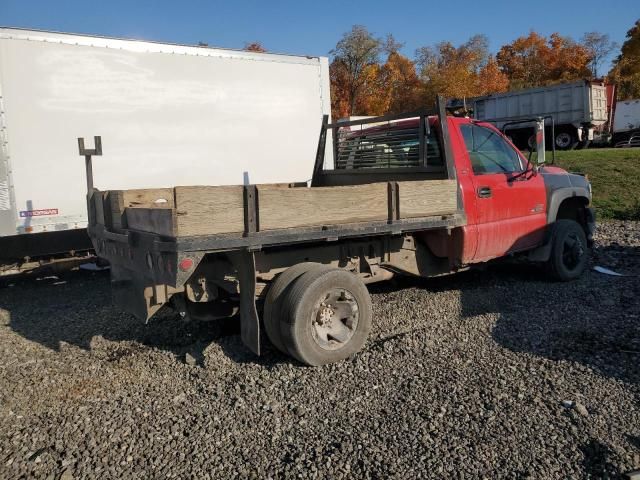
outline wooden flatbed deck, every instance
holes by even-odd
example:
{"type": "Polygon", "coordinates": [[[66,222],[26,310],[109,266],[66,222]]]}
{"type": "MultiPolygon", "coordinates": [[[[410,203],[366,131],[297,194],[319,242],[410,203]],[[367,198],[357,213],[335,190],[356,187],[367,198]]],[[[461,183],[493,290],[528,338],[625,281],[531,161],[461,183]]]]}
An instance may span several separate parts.
{"type": "Polygon", "coordinates": [[[431,228],[454,227],[465,223],[464,213],[457,210],[457,186],[455,180],[425,180],[421,181],[383,182],[351,186],[325,187],[310,187],[295,185],[218,186],[195,186],[142,190],[117,190],[105,192],[95,191],[91,202],[95,210],[96,228],[111,233],[111,239],[124,241],[130,231],[139,234],[152,234],[161,240],[159,248],[165,250],[229,249],[274,244],[336,239],[364,235],[378,235],[431,228]]]}
{"type": "Polygon", "coordinates": [[[233,186],[190,186],[160,189],[138,190],[116,190],[94,193],[94,203],[96,207],[97,222],[116,232],[125,229],[146,232],[171,237],[189,237],[205,235],[236,234],[297,228],[401,220],[453,214],[457,212],[457,186],[455,180],[425,180],[421,181],[381,182],[362,185],[331,187],[309,187],[281,185],[233,186]]]}

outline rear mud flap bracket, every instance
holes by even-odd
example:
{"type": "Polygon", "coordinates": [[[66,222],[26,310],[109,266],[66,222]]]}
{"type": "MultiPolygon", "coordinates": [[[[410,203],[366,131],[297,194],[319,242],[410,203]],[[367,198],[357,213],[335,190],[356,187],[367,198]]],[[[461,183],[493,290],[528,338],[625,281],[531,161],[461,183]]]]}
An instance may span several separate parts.
{"type": "Polygon", "coordinates": [[[240,306],[241,328],[241,338],[244,344],[256,355],[260,355],[260,325],[255,301],[256,285],[255,258],[254,253],[247,250],[229,253],[229,258],[234,265],[237,271],[240,288],[240,306]]]}

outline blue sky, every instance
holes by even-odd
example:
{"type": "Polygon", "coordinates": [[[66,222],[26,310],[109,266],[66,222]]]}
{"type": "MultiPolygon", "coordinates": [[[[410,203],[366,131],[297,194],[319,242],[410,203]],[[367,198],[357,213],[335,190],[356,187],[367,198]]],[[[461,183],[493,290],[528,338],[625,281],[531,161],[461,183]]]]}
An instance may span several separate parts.
{"type": "Polygon", "coordinates": [[[555,31],[578,38],[585,32],[595,30],[610,34],[613,39],[621,43],[627,31],[640,16],[640,0],[526,1],[421,1],[407,0],[394,2],[371,0],[363,2],[345,0],[303,1],[263,1],[145,0],[0,0],[0,25],[192,44],[202,41],[212,46],[242,48],[246,42],[259,41],[270,51],[314,55],[327,55],[342,34],[354,24],[363,24],[380,37],[390,32],[405,45],[404,52],[412,57],[416,48],[444,40],[459,44],[477,32],[489,35],[492,51],[532,29],[547,35],[555,31]]]}

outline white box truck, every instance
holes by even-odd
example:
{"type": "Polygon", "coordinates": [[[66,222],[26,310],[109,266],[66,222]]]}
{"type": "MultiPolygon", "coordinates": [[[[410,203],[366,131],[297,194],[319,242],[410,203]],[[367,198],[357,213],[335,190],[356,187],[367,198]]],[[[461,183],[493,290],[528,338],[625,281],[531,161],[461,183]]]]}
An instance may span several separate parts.
{"type": "Polygon", "coordinates": [[[474,118],[494,123],[499,128],[505,131],[520,149],[531,148],[534,139],[533,124],[525,121],[535,117],[546,117],[546,138],[555,142],[555,148],[564,150],[587,145],[594,137],[595,131],[608,122],[606,86],[602,83],[581,80],[576,82],[552,85],[473,98],[469,102],[473,111],[474,118]]]}
{"type": "Polygon", "coordinates": [[[79,164],[77,137],[102,136],[105,156],[93,165],[96,188],[150,188],[194,184],[276,183],[309,180],[313,174],[308,159],[314,156],[323,116],[330,113],[328,58],[261,53],[0,27],[0,264],[91,247],[87,236],[86,181],[79,164]]]}
{"type": "Polygon", "coordinates": [[[616,101],[613,119],[613,126],[612,130],[613,136],[612,144],[617,147],[636,146],[640,146],[640,99],[630,99],[632,100],[616,101]]]}

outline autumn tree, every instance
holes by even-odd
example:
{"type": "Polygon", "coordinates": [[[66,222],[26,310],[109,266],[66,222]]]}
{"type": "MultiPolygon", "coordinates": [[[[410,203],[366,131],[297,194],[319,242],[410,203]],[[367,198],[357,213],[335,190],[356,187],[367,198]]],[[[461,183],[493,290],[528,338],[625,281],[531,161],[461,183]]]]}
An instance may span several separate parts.
{"type": "Polygon", "coordinates": [[[420,106],[420,95],[421,83],[416,70],[414,62],[405,56],[396,51],[388,54],[387,62],[383,66],[380,73],[382,79],[381,83],[387,99],[385,113],[400,113],[418,109],[420,106]]]}
{"type": "Polygon", "coordinates": [[[548,54],[547,73],[548,77],[547,82],[551,83],[589,78],[591,74],[589,67],[590,57],[589,53],[585,47],[577,43],[570,37],[564,37],[557,33],[553,33],[549,38],[548,43],[549,49],[548,54]]]}
{"type": "Polygon", "coordinates": [[[627,32],[625,40],[621,48],[621,52],[614,62],[614,66],[609,73],[609,79],[617,84],[618,98],[621,99],[640,98],[640,20],[638,20],[632,28],[627,32]]]}
{"type": "Polygon", "coordinates": [[[396,40],[392,34],[387,34],[382,44],[382,50],[388,55],[395,53],[397,53],[403,48],[405,44],[396,40]]]}
{"type": "Polygon", "coordinates": [[[372,70],[376,69],[382,49],[382,40],[372,35],[364,26],[354,25],[350,31],[345,33],[336,46],[330,53],[333,57],[330,74],[332,82],[332,86],[338,90],[338,95],[332,95],[332,108],[336,113],[349,115],[366,113],[357,110],[358,100],[363,101],[359,97],[363,91],[372,88],[371,82],[376,76],[372,70]]]}
{"type": "Polygon", "coordinates": [[[531,32],[528,36],[518,38],[511,43],[502,46],[497,54],[497,62],[502,71],[507,75],[513,88],[523,88],[540,85],[544,82],[546,74],[545,55],[547,48],[545,38],[535,32],[531,32]]]}
{"type": "Polygon", "coordinates": [[[362,73],[362,87],[359,92],[351,114],[360,115],[371,115],[375,116],[382,115],[387,112],[388,106],[387,97],[389,92],[385,88],[383,72],[383,66],[377,63],[366,66],[362,73]]]}
{"type": "Polygon", "coordinates": [[[423,103],[428,104],[433,102],[437,94],[441,94],[447,97],[456,98],[472,97],[489,93],[505,91],[508,85],[508,80],[498,67],[494,58],[489,54],[488,41],[487,37],[483,35],[474,35],[465,43],[457,47],[449,42],[442,42],[433,46],[423,47],[416,51],[416,61],[423,84],[422,91],[423,103]]]}
{"type": "Polygon", "coordinates": [[[489,56],[487,61],[478,72],[476,80],[476,95],[486,95],[494,93],[498,93],[507,91],[509,87],[509,79],[501,70],[497,62],[493,56],[489,56]]]}
{"type": "Polygon", "coordinates": [[[617,48],[616,42],[611,41],[609,35],[595,31],[585,33],[582,38],[581,43],[587,51],[590,59],[589,62],[589,67],[593,78],[597,78],[598,74],[599,66],[610,56],[611,52],[617,48]]]}
{"type": "Polygon", "coordinates": [[[573,80],[590,76],[590,72],[588,66],[590,59],[589,53],[585,47],[577,43],[569,37],[564,37],[555,32],[547,38],[532,31],[525,37],[520,37],[509,44],[502,46],[496,57],[497,63],[510,80],[510,88],[514,89],[534,87],[564,81],[573,80]]]}
{"type": "Polygon", "coordinates": [[[331,103],[332,119],[338,119],[350,116],[351,107],[349,85],[349,75],[345,64],[341,61],[334,60],[329,67],[330,87],[331,103]]]}
{"type": "Polygon", "coordinates": [[[255,42],[250,42],[246,43],[243,49],[246,51],[262,53],[268,52],[267,51],[260,42],[254,41],[255,42]]]}
{"type": "Polygon", "coordinates": [[[381,50],[387,54],[387,58],[385,64],[370,64],[363,70],[363,87],[357,99],[355,109],[359,113],[369,115],[382,115],[386,113],[398,113],[412,109],[416,109],[419,101],[417,94],[419,89],[420,83],[413,61],[399,53],[405,44],[397,41],[392,35],[388,35],[382,43],[381,50]]]}

